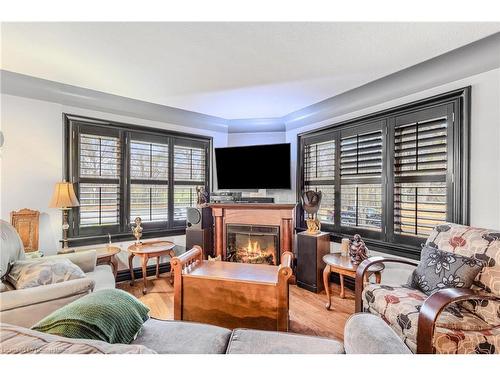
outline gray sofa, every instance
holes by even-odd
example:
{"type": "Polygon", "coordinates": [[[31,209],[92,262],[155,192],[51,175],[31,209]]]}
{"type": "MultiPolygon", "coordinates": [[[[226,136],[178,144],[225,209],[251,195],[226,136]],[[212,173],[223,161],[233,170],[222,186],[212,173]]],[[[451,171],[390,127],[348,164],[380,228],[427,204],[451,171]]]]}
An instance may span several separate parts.
{"type": "MultiPolygon", "coordinates": [[[[91,250],[82,252],[51,256],[29,260],[35,262],[49,258],[68,258],[85,272],[87,277],[54,284],[25,289],[15,290],[7,281],[0,281],[0,321],[23,327],[30,327],[44,317],[63,306],[95,290],[115,287],[115,281],[112,269],[109,265],[96,265],[96,252],[91,250]]],[[[0,220],[0,280],[8,273],[10,265],[17,260],[24,260],[25,256],[22,242],[14,227],[4,220],[0,220]]]]}
{"type": "Polygon", "coordinates": [[[390,327],[379,318],[370,314],[353,314],[345,325],[344,343],[331,339],[289,333],[239,329],[231,330],[210,325],[180,321],[166,321],[150,319],[145,323],[137,338],[130,345],[116,344],[108,344],[101,341],[70,339],[38,332],[24,328],[0,323],[0,354],[41,353],[57,354],[62,353],[74,354],[78,353],[131,354],[269,354],[412,354],[390,327]]]}

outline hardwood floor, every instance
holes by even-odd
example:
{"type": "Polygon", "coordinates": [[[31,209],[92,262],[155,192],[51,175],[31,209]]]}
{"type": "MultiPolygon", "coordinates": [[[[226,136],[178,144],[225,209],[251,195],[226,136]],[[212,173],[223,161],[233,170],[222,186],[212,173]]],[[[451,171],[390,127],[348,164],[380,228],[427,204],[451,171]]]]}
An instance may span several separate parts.
{"type": "MultiPolygon", "coordinates": [[[[346,299],[339,298],[339,288],[338,284],[332,284],[331,288],[333,293],[331,310],[325,310],[326,296],[324,291],[319,295],[300,288],[295,285],[290,285],[290,332],[340,339],[343,340],[343,331],[346,320],[354,311],[354,293],[346,288],[346,299]]],[[[162,274],[159,279],[154,278],[148,278],[148,291],[147,295],[142,295],[142,281],[136,281],[134,286],[130,286],[128,281],[117,284],[117,287],[132,294],[148,306],[151,310],[151,316],[160,319],[173,320],[173,288],[169,282],[169,274],[162,274]]]]}

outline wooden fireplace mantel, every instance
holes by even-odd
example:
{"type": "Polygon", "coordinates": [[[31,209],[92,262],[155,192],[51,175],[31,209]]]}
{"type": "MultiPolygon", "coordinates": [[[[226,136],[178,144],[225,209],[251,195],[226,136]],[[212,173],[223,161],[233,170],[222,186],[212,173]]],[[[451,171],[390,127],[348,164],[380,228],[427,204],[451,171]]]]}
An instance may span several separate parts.
{"type": "Polygon", "coordinates": [[[292,252],[293,223],[295,204],[248,203],[216,203],[210,205],[214,219],[214,245],[216,256],[220,255],[222,259],[226,259],[226,225],[231,224],[254,225],[267,225],[280,227],[280,255],[287,251],[292,252]]]}
{"type": "Polygon", "coordinates": [[[219,208],[226,209],[242,209],[246,210],[251,209],[257,209],[262,210],[260,209],[279,210],[293,210],[295,208],[296,204],[286,204],[264,203],[212,203],[208,205],[213,209],[219,208]]]}

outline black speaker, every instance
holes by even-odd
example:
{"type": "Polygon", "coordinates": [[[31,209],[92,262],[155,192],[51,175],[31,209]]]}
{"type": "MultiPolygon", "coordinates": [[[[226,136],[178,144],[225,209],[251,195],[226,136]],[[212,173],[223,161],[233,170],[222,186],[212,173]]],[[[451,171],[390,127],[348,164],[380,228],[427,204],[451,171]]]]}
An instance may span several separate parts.
{"type": "Polygon", "coordinates": [[[324,289],[322,277],[325,264],[322,257],[330,252],[330,237],[328,233],[321,232],[321,233],[314,235],[310,235],[305,232],[301,232],[297,234],[297,265],[296,269],[297,285],[300,287],[313,292],[318,293],[324,289]]]}
{"type": "Polygon", "coordinates": [[[204,207],[200,208],[192,207],[188,207],[187,210],[186,220],[187,222],[187,227],[199,229],[204,229],[211,228],[213,220],[212,217],[212,211],[210,207],[204,207]]]}
{"type": "Polygon", "coordinates": [[[213,232],[211,228],[199,229],[191,227],[186,228],[186,249],[189,250],[195,245],[201,246],[203,253],[203,258],[207,259],[209,255],[214,257],[213,238],[213,232]]]}

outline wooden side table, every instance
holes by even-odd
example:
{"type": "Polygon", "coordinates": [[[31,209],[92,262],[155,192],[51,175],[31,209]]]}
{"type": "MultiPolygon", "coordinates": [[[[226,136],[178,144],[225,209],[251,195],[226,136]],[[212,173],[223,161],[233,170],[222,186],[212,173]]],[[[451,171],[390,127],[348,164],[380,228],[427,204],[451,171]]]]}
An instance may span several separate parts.
{"type": "MultiPolygon", "coordinates": [[[[343,256],[339,253],[332,253],[324,256],[323,260],[326,264],[323,273],[323,280],[328,300],[325,307],[330,310],[331,304],[331,295],[329,285],[330,272],[335,272],[339,274],[341,291],[340,292],[340,297],[345,298],[344,280],[344,276],[355,278],[358,265],[352,263],[349,256],[343,256]]],[[[367,280],[370,275],[375,274],[377,284],[381,282],[381,271],[385,268],[383,264],[376,264],[370,268],[365,276],[367,280]]]]}
{"type": "Polygon", "coordinates": [[[109,264],[112,268],[115,279],[117,275],[118,269],[118,264],[115,256],[121,251],[121,248],[116,246],[108,246],[102,248],[96,249],[97,255],[97,265],[104,264],[109,264]]]}
{"type": "MultiPolygon", "coordinates": [[[[167,241],[150,241],[128,246],[129,256],[128,260],[131,277],[131,285],[134,284],[133,260],[134,256],[140,256],[142,259],[143,289],[143,294],[147,294],[147,263],[150,258],[157,258],[156,271],[156,277],[159,278],[159,272],[160,256],[168,255],[171,259],[175,256],[174,247],[176,246],[173,242],[167,241]]],[[[171,283],[173,279],[173,274],[171,268],[171,283]]]]}

